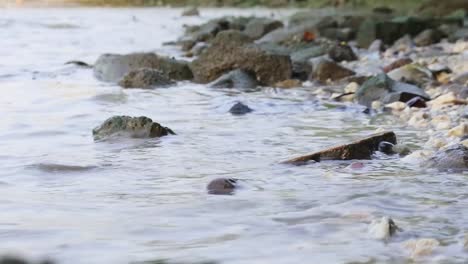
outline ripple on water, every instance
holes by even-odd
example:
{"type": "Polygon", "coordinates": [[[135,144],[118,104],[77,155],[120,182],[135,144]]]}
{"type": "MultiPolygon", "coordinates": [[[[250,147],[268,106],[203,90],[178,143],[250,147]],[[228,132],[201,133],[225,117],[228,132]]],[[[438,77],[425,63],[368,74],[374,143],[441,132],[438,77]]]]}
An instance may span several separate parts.
{"type": "Polygon", "coordinates": [[[27,165],[26,167],[28,168],[37,170],[48,173],[65,173],[70,172],[68,173],[77,172],[83,172],[92,170],[98,168],[98,166],[90,165],[83,166],[79,165],[57,164],[59,163],[36,163],[38,164],[27,165]]]}

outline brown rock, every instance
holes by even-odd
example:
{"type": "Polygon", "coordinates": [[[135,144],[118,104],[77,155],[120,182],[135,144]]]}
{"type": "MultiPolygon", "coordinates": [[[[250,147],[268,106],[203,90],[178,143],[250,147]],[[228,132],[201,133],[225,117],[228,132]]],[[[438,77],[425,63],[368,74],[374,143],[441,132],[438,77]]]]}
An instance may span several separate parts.
{"type": "Polygon", "coordinates": [[[387,73],[393,70],[401,67],[405,65],[409,64],[413,62],[412,59],[408,58],[401,58],[403,59],[399,59],[388,65],[383,68],[383,70],[386,74],[387,73]]]}
{"type": "Polygon", "coordinates": [[[328,80],[334,81],[342,79],[349,76],[355,75],[355,72],[340,65],[330,60],[322,59],[315,64],[313,68],[312,73],[309,79],[314,80],[318,80],[322,82],[326,82],[328,80]]]}
{"type": "Polygon", "coordinates": [[[275,87],[280,88],[291,88],[302,87],[302,82],[300,80],[294,79],[289,79],[287,80],[281,81],[275,84],[275,87]]]}
{"type": "Polygon", "coordinates": [[[313,161],[318,162],[325,160],[342,160],[365,159],[371,159],[372,153],[378,150],[379,143],[383,141],[389,142],[393,144],[397,144],[396,136],[394,132],[381,132],[383,133],[374,134],[363,139],[347,144],[334,147],[317,152],[307,155],[291,159],[285,162],[291,164],[300,165],[305,163],[309,161],[313,161]]]}
{"type": "Polygon", "coordinates": [[[213,180],[207,185],[207,190],[209,194],[228,195],[233,193],[235,188],[236,188],[236,184],[237,180],[235,179],[218,178],[213,180]]]}

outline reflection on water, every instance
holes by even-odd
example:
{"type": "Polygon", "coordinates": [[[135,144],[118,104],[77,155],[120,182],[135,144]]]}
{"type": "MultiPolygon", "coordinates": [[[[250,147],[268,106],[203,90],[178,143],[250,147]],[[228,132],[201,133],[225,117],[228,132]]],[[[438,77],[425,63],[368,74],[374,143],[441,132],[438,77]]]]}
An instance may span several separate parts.
{"type": "Polygon", "coordinates": [[[426,237],[438,239],[442,245],[428,261],[432,263],[463,263],[467,257],[461,244],[468,225],[466,185],[466,175],[422,171],[417,165],[386,157],[352,167],[350,162],[327,162],[297,167],[279,164],[282,160],[332,145],[343,143],[370,133],[379,127],[395,129],[400,141],[416,147],[424,141],[419,132],[399,126],[390,116],[366,116],[358,106],[325,104],[312,96],[309,88],[286,90],[269,88],[246,91],[215,89],[184,82],[175,87],[150,91],[138,90],[127,91],[108,83],[100,83],[93,78],[91,70],[63,63],[72,60],[93,61],[103,52],[153,51],[180,56],[161,44],[179,37],[184,23],[196,23],[218,15],[254,12],[270,16],[269,10],[206,10],[201,18],[179,17],[180,10],[160,9],[9,9],[2,11],[0,38],[2,42],[0,69],[0,110],[3,115],[0,124],[0,253],[18,253],[33,258],[50,257],[62,263],[124,263],[163,259],[185,262],[216,261],[223,263],[299,263],[312,260],[319,263],[403,263],[409,261],[401,243],[405,239],[426,237]],[[173,129],[178,135],[151,140],[121,140],[93,142],[91,130],[110,116],[122,114],[136,116],[144,115],[173,129]],[[387,243],[376,241],[367,235],[369,221],[382,216],[390,216],[406,231],[387,243]],[[232,196],[212,196],[206,194],[206,183],[220,177],[239,179],[240,188],[232,196]],[[228,111],[235,101],[241,101],[256,111],[244,116],[231,116],[228,111]]]}

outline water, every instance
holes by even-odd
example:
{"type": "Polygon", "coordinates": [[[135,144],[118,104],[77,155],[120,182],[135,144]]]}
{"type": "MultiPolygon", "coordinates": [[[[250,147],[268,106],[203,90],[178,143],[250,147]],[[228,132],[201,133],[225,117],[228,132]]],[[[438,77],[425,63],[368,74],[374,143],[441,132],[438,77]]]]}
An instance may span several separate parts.
{"type": "MultiPolygon", "coordinates": [[[[222,263],[299,263],[312,260],[317,263],[398,263],[410,261],[401,242],[411,238],[437,238],[442,244],[434,254],[423,260],[433,263],[464,263],[468,258],[462,247],[464,232],[468,227],[466,175],[429,172],[419,169],[417,164],[404,163],[396,159],[366,161],[364,170],[348,170],[349,162],[327,162],[299,167],[278,164],[283,160],[366,135],[381,127],[395,130],[400,140],[417,147],[426,140],[423,132],[407,128],[388,117],[371,118],[352,105],[345,109],[329,106],[316,99],[309,88],[286,90],[268,88],[248,93],[210,88],[186,82],[167,89],[147,90],[127,90],[95,80],[91,71],[63,63],[75,59],[92,63],[101,53],[112,52],[154,51],[173,56],[181,55],[173,48],[161,44],[181,36],[183,23],[191,24],[225,14],[251,14],[270,15],[270,10],[204,10],[202,18],[180,17],[180,10],[168,9],[0,9],[0,76],[2,121],[0,127],[0,253],[14,253],[33,258],[49,257],[61,263],[123,263],[161,259],[188,261],[218,261],[222,263]],[[94,143],[90,131],[111,115],[145,115],[173,129],[179,135],[149,140],[129,140],[94,143]],[[370,220],[385,215],[391,216],[404,231],[389,242],[376,241],[367,234],[370,220]],[[241,188],[232,196],[214,196],[206,194],[205,185],[216,177],[233,177],[241,180],[241,188]],[[256,111],[238,118],[226,112],[237,101],[243,101],[256,111]]],[[[272,13],[283,15],[285,11],[277,10],[272,13]]]]}

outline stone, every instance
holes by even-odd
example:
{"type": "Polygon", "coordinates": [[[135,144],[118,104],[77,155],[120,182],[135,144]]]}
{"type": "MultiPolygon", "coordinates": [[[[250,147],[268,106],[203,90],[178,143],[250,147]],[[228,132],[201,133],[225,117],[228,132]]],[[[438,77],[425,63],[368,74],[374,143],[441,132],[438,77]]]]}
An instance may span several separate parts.
{"type": "Polygon", "coordinates": [[[439,96],[430,102],[430,106],[431,105],[433,109],[440,109],[449,105],[463,105],[468,103],[466,100],[458,99],[454,92],[450,92],[439,96]]]}
{"type": "Polygon", "coordinates": [[[327,53],[327,49],[326,46],[322,45],[317,45],[295,51],[290,54],[291,59],[294,63],[297,62],[305,62],[312,58],[318,57],[323,55],[327,53]]]}
{"type": "Polygon", "coordinates": [[[403,66],[388,72],[388,76],[394,80],[397,81],[413,84],[421,86],[433,80],[433,76],[432,72],[428,69],[420,65],[412,63],[413,64],[407,64],[403,66]]]}
{"type": "Polygon", "coordinates": [[[388,155],[392,155],[397,154],[401,156],[405,156],[411,153],[411,151],[406,145],[400,144],[396,145],[389,142],[383,141],[379,143],[378,149],[379,151],[388,155]]]}
{"type": "Polygon", "coordinates": [[[401,231],[401,230],[395,223],[393,219],[384,216],[380,219],[373,220],[370,225],[369,228],[369,232],[373,238],[382,240],[386,240],[395,235],[397,231],[401,231]]]}
{"type": "Polygon", "coordinates": [[[283,24],[281,21],[275,20],[268,18],[254,18],[247,23],[243,32],[248,36],[253,39],[258,39],[262,37],[268,33],[279,28],[283,28],[283,24]]]}
{"type": "Polygon", "coordinates": [[[190,7],[186,9],[182,12],[182,14],[180,15],[185,16],[198,16],[200,15],[199,11],[197,7],[190,7]]]}
{"type": "Polygon", "coordinates": [[[236,186],[237,181],[238,180],[229,178],[230,179],[224,178],[219,178],[212,180],[207,186],[207,190],[209,194],[222,195],[230,195],[234,193],[236,186]]]}
{"type": "Polygon", "coordinates": [[[350,46],[346,44],[334,44],[328,52],[329,57],[336,62],[349,61],[354,61],[358,59],[358,58],[350,46]]]}
{"type": "Polygon", "coordinates": [[[413,60],[409,58],[400,58],[402,59],[397,59],[397,60],[384,67],[383,70],[386,74],[387,73],[393,70],[401,67],[405,65],[409,64],[413,62],[413,60]]]}
{"type": "Polygon", "coordinates": [[[193,76],[187,62],[157,55],[153,53],[134,53],[125,55],[113,54],[104,54],[99,57],[94,66],[94,75],[98,80],[110,82],[119,82],[128,72],[142,68],[149,68],[161,71],[165,75],[174,80],[191,80],[193,76]]]}
{"type": "Polygon", "coordinates": [[[448,136],[462,138],[468,135],[468,123],[462,123],[457,126],[452,128],[448,131],[448,136]]]}
{"type": "Polygon", "coordinates": [[[240,102],[238,102],[230,108],[229,112],[233,115],[244,115],[253,111],[251,108],[244,104],[240,102]]]}
{"type": "Polygon", "coordinates": [[[309,80],[317,80],[321,82],[326,82],[327,80],[336,81],[344,78],[350,76],[355,75],[355,72],[340,65],[332,61],[324,59],[320,59],[312,68],[312,72],[309,80]]]}
{"type": "Polygon", "coordinates": [[[353,39],[354,39],[356,33],[354,29],[350,28],[327,28],[321,31],[321,36],[332,40],[345,41],[349,41],[353,39]]]}
{"type": "Polygon", "coordinates": [[[415,259],[426,256],[433,254],[431,253],[441,244],[435,239],[428,238],[425,238],[421,239],[413,239],[409,240],[404,243],[404,247],[408,250],[412,259],[415,259]]]}
{"type": "Polygon", "coordinates": [[[148,68],[141,68],[139,69],[128,72],[118,84],[124,88],[148,88],[167,87],[176,83],[170,79],[161,72],[161,71],[148,68]]]}
{"type": "Polygon", "coordinates": [[[302,87],[302,82],[300,80],[294,79],[290,79],[282,81],[281,81],[275,84],[275,87],[279,88],[283,88],[287,89],[292,88],[302,87]]]}
{"type": "Polygon", "coordinates": [[[407,34],[395,41],[391,48],[389,50],[396,52],[408,52],[412,50],[415,46],[414,42],[411,36],[407,34]]]}
{"type": "Polygon", "coordinates": [[[406,104],[408,107],[425,108],[427,107],[426,101],[422,98],[418,96],[407,101],[406,104]]]}
{"type": "Polygon", "coordinates": [[[458,10],[463,10],[468,11],[468,2],[465,0],[448,0],[442,1],[434,0],[430,0],[421,3],[421,4],[417,9],[419,15],[431,17],[432,16],[443,16],[448,15],[458,10]]]}
{"type": "Polygon", "coordinates": [[[468,148],[461,144],[455,144],[438,151],[430,158],[428,160],[425,164],[428,167],[433,168],[444,171],[464,171],[468,170],[468,148]]]}
{"type": "Polygon", "coordinates": [[[254,74],[245,70],[241,70],[237,69],[227,73],[221,76],[217,79],[208,85],[209,87],[216,88],[230,88],[247,89],[251,89],[256,88],[258,84],[254,74]]]}
{"type": "Polygon", "coordinates": [[[423,46],[428,46],[432,44],[437,43],[444,37],[444,34],[440,31],[436,29],[426,29],[414,37],[414,41],[415,45],[420,47],[423,46]]]}
{"type": "Polygon", "coordinates": [[[260,84],[273,85],[279,81],[290,79],[292,72],[292,64],[288,54],[284,54],[270,50],[263,46],[255,44],[250,44],[247,36],[239,32],[231,31],[224,31],[219,33],[208,48],[196,59],[190,64],[196,82],[203,83],[211,82],[232,69],[242,69],[254,73],[260,84]]]}
{"type": "Polygon", "coordinates": [[[149,138],[160,137],[172,134],[173,135],[175,134],[172,130],[166,127],[161,126],[159,123],[153,122],[150,118],[142,116],[141,117],[119,116],[113,116],[105,121],[99,126],[93,129],[93,134],[94,140],[102,140],[110,137],[121,136],[135,138],[149,138]]]}
{"type": "Polygon", "coordinates": [[[338,146],[327,149],[307,155],[291,159],[285,162],[290,164],[301,165],[306,163],[310,161],[320,162],[326,160],[336,160],[371,159],[372,154],[377,151],[379,146],[380,142],[385,141],[396,145],[397,141],[396,136],[394,132],[383,132],[374,134],[360,140],[351,143],[338,146]]]}
{"type": "Polygon", "coordinates": [[[370,43],[370,44],[368,48],[369,51],[372,52],[381,52],[385,50],[384,45],[382,41],[383,40],[377,39],[370,43]]]}
{"type": "Polygon", "coordinates": [[[416,86],[409,84],[399,82],[395,81],[388,77],[385,73],[381,73],[371,78],[361,85],[361,86],[356,93],[356,98],[359,104],[370,107],[373,101],[380,101],[385,104],[387,104],[398,101],[406,102],[417,96],[427,101],[431,99],[423,90],[416,86]]]}
{"type": "Polygon", "coordinates": [[[198,26],[186,27],[185,38],[191,39],[196,42],[206,42],[210,41],[218,35],[218,33],[229,30],[235,30],[240,31],[244,30],[246,25],[252,18],[250,17],[223,17],[210,20],[203,24],[198,26]]]}

